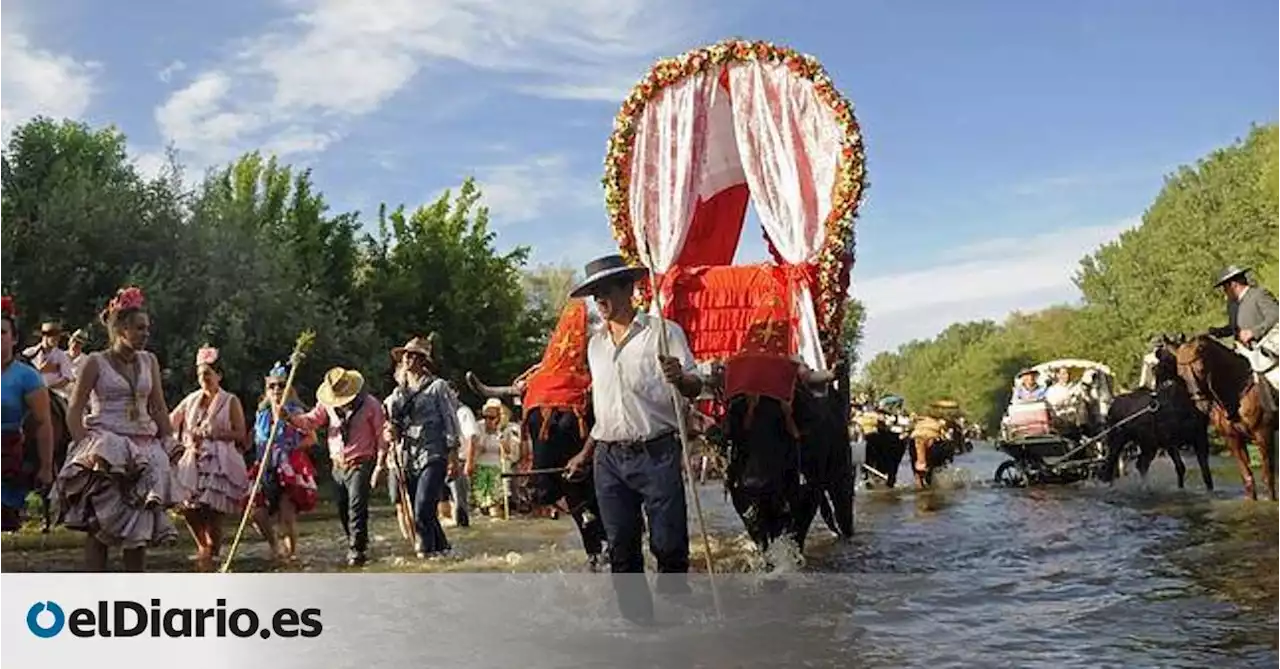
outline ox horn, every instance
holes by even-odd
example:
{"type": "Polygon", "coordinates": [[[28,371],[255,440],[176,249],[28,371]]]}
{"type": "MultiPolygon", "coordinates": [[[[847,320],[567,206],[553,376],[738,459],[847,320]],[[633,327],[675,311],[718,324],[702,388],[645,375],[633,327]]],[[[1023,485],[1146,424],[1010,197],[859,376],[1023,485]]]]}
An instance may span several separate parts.
{"type": "Polygon", "coordinates": [[[810,385],[823,385],[832,382],[836,377],[835,372],[831,370],[817,371],[809,370],[804,375],[804,381],[810,385]]]}
{"type": "Polygon", "coordinates": [[[513,386],[489,386],[481,382],[472,372],[468,371],[465,376],[470,387],[478,394],[486,398],[506,398],[517,397],[521,393],[513,386]]]}

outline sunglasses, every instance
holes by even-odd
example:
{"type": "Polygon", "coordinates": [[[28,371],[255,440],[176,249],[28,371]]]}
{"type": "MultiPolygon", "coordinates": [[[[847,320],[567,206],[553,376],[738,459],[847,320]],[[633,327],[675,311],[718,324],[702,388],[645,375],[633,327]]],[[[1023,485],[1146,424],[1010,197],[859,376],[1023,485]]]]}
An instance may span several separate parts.
{"type": "Polygon", "coordinates": [[[286,384],[283,382],[271,382],[266,385],[267,389],[272,390],[283,390],[286,384]]]}

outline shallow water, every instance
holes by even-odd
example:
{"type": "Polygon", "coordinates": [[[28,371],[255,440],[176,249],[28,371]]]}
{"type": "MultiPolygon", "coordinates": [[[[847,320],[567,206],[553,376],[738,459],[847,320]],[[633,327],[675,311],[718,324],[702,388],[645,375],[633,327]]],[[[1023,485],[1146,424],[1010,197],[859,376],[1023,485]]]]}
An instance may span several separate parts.
{"type": "Polygon", "coordinates": [[[1193,463],[1185,491],[1178,491],[1171,465],[1158,460],[1146,482],[1126,478],[1114,487],[1092,485],[1016,490],[995,488],[986,483],[1005,456],[981,444],[943,477],[939,489],[859,492],[855,540],[836,545],[818,528],[805,571],[849,574],[852,580],[830,579],[826,594],[839,584],[853,591],[809,599],[817,610],[824,605],[841,612],[852,599],[849,624],[859,632],[849,650],[860,666],[1179,667],[1273,667],[1277,665],[1277,506],[1269,502],[1245,502],[1235,470],[1215,471],[1216,493],[1205,492],[1193,463]]]}
{"type": "MultiPolygon", "coordinates": [[[[1177,491],[1169,462],[1158,460],[1146,484],[1130,478],[1112,487],[1091,484],[1019,490],[993,488],[987,482],[1004,456],[981,444],[941,475],[935,491],[914,492],[904,465],[898,491],[859,491],[854,540],[839,544],[817,518],[804,562],[774,582],[782,591],[762,587],[759,575],[720,573],[714,593],[708,579],[695,580],[695,601],[682,606],[659,598],[659,618],[670,626],[639,632],[618,619],[606,578],[583,575],[579,542],[567,521],[522,521],[449,531],[460,555],[443,563],[415,562],[394,535],[392,518],[378,511],[372,571],[561,571],[557,576],[459,576],[463,581],[423,581],[420,594],[445,609],[467,614],[450,620],[462,635],[480,622],[511,630],[510,645],[490,644],[481,658],[442,649],[441,663],[466,662],[471,666],[931,667],[1277,667],[1277,506],[1272,502],[1245,502],[1234,467],[1216,460],[1217,493],[1206,494],[1193,464],[1186,491],[1177,491]],[[537,639],[541,652],[519,640],[537,639]],[[722,601],[717,613],[711,603],[712,593],[722,601]]],[[[740,521],[726,502],[719,482],[699,489],[721,570],[740,571],[749,560],[740,521]]],[[[312,571],[343,570],[335,520],[315,520],[303,540],[312,571]]],[[[4,571],[75,570],[77,550],[71,545],[6,552],[4,571]]],[[[388,607],[404,596],[404,574],[362,576],[361,603],[372,588],[386,587],[388,607]]],[[[187,571],[186,549],[156,554],[155,569],[187,571]]],[[[703,565],[697,521],[691,523],[694,567],[703,565]]],[[[249,559],[239,571],[255,571],[266,563],[249,559]]],[[[398,658],[388,656],[384,666],[398,666],[398,658]]],[[[253,539],[247,551],[263,550],[253,539]]]]}

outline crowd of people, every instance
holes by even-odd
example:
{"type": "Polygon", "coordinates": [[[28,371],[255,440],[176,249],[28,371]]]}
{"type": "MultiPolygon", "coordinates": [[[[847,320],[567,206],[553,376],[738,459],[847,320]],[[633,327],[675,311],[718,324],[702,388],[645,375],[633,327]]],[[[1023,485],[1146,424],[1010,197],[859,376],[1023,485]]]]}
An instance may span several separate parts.
{"type": "MultiPolygon", "coordinates": [[[[509,513],[513,487],[503,471],[531,460],[508,408],[495,398],[484,403],[478,420],[441,373],[439,337],[415,338],[389,352],[396,364],[395,388],[383,402],[370,394],[359,370],[330,368],[315,393],[316,405],[307,410],[289,384],[290,367],[279,362],[264,374],[262,397],[251,414],[238,397],[222,388],[224,373],[217,347],[203,346],[194,359],[198,387],[170,409],[162,389],[161,364],[147,346],[152,324],[141,289],[132,286],[119,290],[99,316],[110,338],[103,350],[86,353],[84,333],[73,334],[70,351],[62,351],[57,325],[43,327],[41,344],[26,351],[30,365],[14,356],[18,322],[12,299],[3,298],[4,531],[19,529],[30,491],[48,491],[62,526],[85,533],[85,570],[105,571],[110,549],[121,549],[126,571],[145,571],[147,549],[179,537],[171,512],[183,517],[196,546],[199,569],[211,570],[219,556],[228,519],[248,512],[278,561],[291,561],[298,551],[297,517],[315,508],[319,499],[313,449],[322,430],[332,468],[337,513],[348,542],[347,563],[358,567],[368,560],[370,497],[385,478],[404,534],[415,541],[418,556],[427,560],[451,551],[445,525],[467,526],[476,511],[502,519],[509,513]],[[64,426],[69,449],[64,462],[53,450],[64,426]],[[56,414],[65,401],[65,420],[56,414]]],[[[611,569],[616,574],[644,572],[642,537],[646,525],[660,572],[659,592],[688,594],[689,540],[675,393],[689,400],[699,396],[704,386],[681,326],[636,310],[631,297],[644,271],[613,254],[587,264],[586,279],[574,288],[570,297],[592,300],[601,318],[585,342],[592,403],[598,408],[585,447],[567,463],[565,476],[576,477],[592,466],[611,569]]],[[[652,621],[652,600],[644,581],[615,580],[624,614],[639,622],[652,621]]]]}
{"type": "Polygon", "coordinates": [[[217,347],[202,346],[193,360],[198,386],[170,410],[161,388],[159,360],[145,349],[151,326],[142,290],[131,287],[120,290],[100,316],[110,338],[105,350],[85,353],[88,337],[79,329],[70,336],[68,350],[61,347],[63,333],[57,323],[42,324],[39,343],[15,354],[18,326],[13,301],[6,296],[3,309],[4,531],[15,531],[22,525],[29,492],[47,490],[63,526],[87,533],[85,569],[106,570],[108,548],[121,548],[125,570],[144,570],[146,549],[178,538],[170,510],[182,516],[195,544],[197,569],[212,570],[223,546],[227,516],[238,519],[246,508],[274,558],[284,564],[298,559],[298,516],[315,509],[320,498],[313,450],[323,430],[331,464],[337,513],[348,542],[347,563],[356,567],[368,561],[370,497],[384,479],[406,539],[413,541],[419,558],[442,556],[452,549],[443,526],[468,527],[474,510],[498,520],[509,517],[513,486],[500,475],[528,458],[521,448],[521,431],[500,399],[486,401],[479,420],[440,373],[438,338],[415,338],[390,352],[396,364],[394,389],[382,402],[369,393],[358,370],[330,369],[316,392],[316,405],[308,410],[288,383],[290,366],[279,362],[265,373],[260,402],[248,413],[238,396],[221,388],[224,374],[217,347]],[[64,425],[73,446],[61,465],[54,454],[55,436],[64,425]]]}

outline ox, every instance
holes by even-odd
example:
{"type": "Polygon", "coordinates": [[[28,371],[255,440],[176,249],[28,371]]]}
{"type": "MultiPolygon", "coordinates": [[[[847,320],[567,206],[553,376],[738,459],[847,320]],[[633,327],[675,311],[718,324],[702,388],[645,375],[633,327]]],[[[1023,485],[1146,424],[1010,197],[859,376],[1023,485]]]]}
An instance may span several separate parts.
{"type": "Polygon", "coordinates": [[[532,446],[534,474],[532,480],[533,502],[538,505],[557,506],[562,502],[580,531],[591,569],[597,570],[608,561],[603,554],[606,537],[595,494],[591,468],[586,468],[585,476],[569,481],[560,473],[548,473],[565,468],[570,459],[581,451],[588,439],[593,420],[590,402],[590,375],[586,363],[586,343],[588,335],[588,316],[585,301],[575,298],[566,305],[540,362],[508,386],[492,387],[481,382],[469,371],[466,376],[469,385],[479,394],[487,398],[521,398],[524,409],[522,424],[532,446]]]}
{"type": "MultiPolygon", "coordinates": [[[[845,540],[853,534],[855,474],[848,430],[849,389],[846,374],[798,369],[787,359],[778,360],[779,372],[794,374],[789,404],[771,396],[727,391],[724,437],[729,448],[725,484],[735,510],[743,521],[749,537],[763,553],[776,539],[788,537],[802,554],[812,520],[820,510],[830,529],[845,540]]],[[[719,389],[725,386],[726,367],[722,364],[714,365],[710,381],[719,389]]]]}
{"type": "MultiPolygon", "coordinates": [[[[565,509],[573,519],[580,533],[590,566],[594,571],[608,562],[604,555],[605,535],[594,490],[591,467],[584,469],[585,476],[570,481],[558,473],[540,473],[532,476],[533,500],[536,505],[559,506],[562,501],[565,509]]],[[[532,467],[536,470],[562,470],[583,447],[593,421],[590,408],[582,417],[567,408],[531,407],[524,412],[523,422],[532,446],[533,458],[532,467]]],[[[525,385],[521,380],[508,386],[494,387],[482,383],[469,371],[466,378],[471,387],[483,397],[514,398],[524,396],[525,385]]]]}

